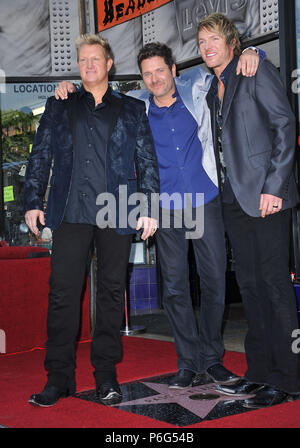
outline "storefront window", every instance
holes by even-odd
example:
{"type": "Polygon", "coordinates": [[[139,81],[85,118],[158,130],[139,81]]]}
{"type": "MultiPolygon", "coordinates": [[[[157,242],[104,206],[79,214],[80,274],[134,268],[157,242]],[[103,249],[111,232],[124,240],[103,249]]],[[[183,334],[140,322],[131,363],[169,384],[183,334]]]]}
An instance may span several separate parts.
{"type": "Polygon", "coordinates": [[[45,244],[32,237],[25,223],[23,211],[23,196],[24,182],[28,160],[30,154],[39,120],[44,110],[45,104],[48,97],[53,95],[57,84],[56,82],[44,82],[42,83],[7,83],[1,91],[1,127],[2,131],[1,136],[2,158],[3,191],[4,209],[4,239],[10,245],[30,245],[45,244]]]}

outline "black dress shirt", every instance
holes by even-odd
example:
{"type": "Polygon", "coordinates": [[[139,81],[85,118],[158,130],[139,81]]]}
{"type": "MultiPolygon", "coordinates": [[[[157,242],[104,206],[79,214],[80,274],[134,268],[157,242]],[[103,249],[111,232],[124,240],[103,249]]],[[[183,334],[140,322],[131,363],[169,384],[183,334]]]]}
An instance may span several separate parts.
{"type": "Polygon", "coordinates": [[[222,117],[223,100],[225,96],[225,92],[228,82],[231,71],[237,59],[236,55],[232,60],[227,66],[222,73],[220,79],[223,83],[225,88],[222,100],[219,99],[218,94],[218,79],[215,75],[212,82],[212,91],[216,103],[215,112],[215,116],[217,135],[217,155],[219,159],[219,164],[221,184],[220,188],[222,195],[222,201],[228,203],[232,203],[234,199],[234,194],[231,187],[230,182],[228,178],[226,168],[226,164],[222,148],[222,137],[223,115],[222,117]]]}
{"type": "Polygon", "coordinates": [[[107,144],[109,139],[110,121],[113,104],[111,100],[111,90],[109,86],[101,102],[96,107],[93,95],[85,90],[83,85],[78,92],[78,99],[75,112],[76,120],[76,125],[75,142],[73,142],[73,170],[70,191],[65,214],[64,221],[72,223],[83,223],[96,225],[96,216],[100,207],[96,205],[96,199],[99,194],[106,191],[106,184],[105,165],[107,144]]]}

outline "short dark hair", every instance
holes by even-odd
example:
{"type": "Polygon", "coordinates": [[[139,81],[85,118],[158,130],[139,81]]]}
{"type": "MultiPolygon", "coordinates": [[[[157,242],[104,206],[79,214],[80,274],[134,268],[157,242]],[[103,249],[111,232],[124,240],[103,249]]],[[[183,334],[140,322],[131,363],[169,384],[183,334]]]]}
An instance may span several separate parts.
{"type": "Polygon", "coordinates": [[[173,57],[171,48],[164,44],[159,42],[153,42],[145,45],[139,52],[137,59],[138,65],[141,73],[141,64],[143,60],[158,56],[163,58],[167,66],[172,70],[172,67],[175,62],[173,57]]]}

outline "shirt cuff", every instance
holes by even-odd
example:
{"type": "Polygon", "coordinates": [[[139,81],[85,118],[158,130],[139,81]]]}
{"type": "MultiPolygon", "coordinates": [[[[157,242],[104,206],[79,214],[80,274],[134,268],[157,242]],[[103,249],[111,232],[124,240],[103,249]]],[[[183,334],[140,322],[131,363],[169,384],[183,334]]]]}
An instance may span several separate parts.
{"type": "Polygon", "coordinates": [[[262,50],[261,49],[256,47],[251,46],[246,48],[241,52],[243,53],[247,50],[252,50],[256,52],[260,57],[260,60],[263,61],[266,57],[266,53],[262,50]]]}

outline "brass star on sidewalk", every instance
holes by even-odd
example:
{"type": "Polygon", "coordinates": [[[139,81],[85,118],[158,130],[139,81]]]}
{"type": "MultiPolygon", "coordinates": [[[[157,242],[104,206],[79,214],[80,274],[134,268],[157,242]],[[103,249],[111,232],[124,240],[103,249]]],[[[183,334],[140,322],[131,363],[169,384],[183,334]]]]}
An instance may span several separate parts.
{"type": "MultiPolygon", "coordinates": [[[[203,419],[211,412],[218,403],[223,402],[231,402],[241,400],[241,397],[234,397],[223,395],[216,390],[214,383],[202,385],[185,389],[169,389],[168,384],[143,382],[141,383],[158,393],[152,396],[120,403],[115,406],[151,405],[176,403],[203,419]]],[[[254,395],[248,395],[242,397],[243,400],[254,395]]]]}

